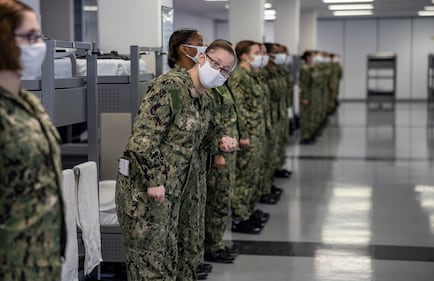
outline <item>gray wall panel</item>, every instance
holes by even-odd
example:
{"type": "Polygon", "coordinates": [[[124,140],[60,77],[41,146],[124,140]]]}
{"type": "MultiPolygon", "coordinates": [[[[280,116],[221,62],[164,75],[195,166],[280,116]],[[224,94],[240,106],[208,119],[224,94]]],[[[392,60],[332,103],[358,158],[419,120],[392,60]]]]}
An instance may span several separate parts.
{"type": "Polygon", "coordinates": [[[376,35],[377,25],[376,20],[349,20],[345,22],[344,43],[345,49],[343,62],[344,72],[345,86],[343,91],[341,97],[345,99],[362,99],[366,98],[366,58],[368,54],[375,53],[377,44],[376,39],[376,35]]]}
{"type": "Polygon", "coordinates": [[[378,52],[392,52],[397,54],[397,88],[396,99],[407,99],[411,98],[411,44],[411,19],[384,19],[378,21],[378,52]]]}
{"type": "Polygon", "coordinates": [[[415,19],[413,22],[413,39],[412,41],[413,45],[412,64],[411,63],[412,71],[412,98],[417,99],[427,99],[427,69],[428,65],[427,62],[429,53],[434,53],[434,43],[433,39],[434,31],[433,27],[434,25],[434,19],[423,18],[419,19],[415,19]]]}

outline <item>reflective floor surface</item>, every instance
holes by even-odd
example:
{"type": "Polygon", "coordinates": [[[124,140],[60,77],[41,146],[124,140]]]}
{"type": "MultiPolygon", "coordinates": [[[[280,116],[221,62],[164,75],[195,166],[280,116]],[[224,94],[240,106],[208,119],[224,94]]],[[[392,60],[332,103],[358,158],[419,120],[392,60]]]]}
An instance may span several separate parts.
{"type": "Polygon", "coordinates": [[[276,179],[275,184],[285,189],[281,201],[276,205],[257,205],[272,215],[261,235],[245,235],[226,232],[225,237],[229,245],[235,244],[242,252],[233,265],[214,264],[214,270],[207,280],[284,281],[350,281],[354,280],[389,281],[434,281],[434,128],[425,103],[397,103],[394,110],[379,110],[375,105],[368,106],[364,103],[342,103],[337,114],[331,116],[327,127],[314,145],[299,145],[296,136],[287,151],[287,165],[294,173],[289,180],[276,179]]]}
{"type": "Polygon", "coordinates": [[[327,127],[314,145],[299,145],[296,133],[287,152],[287,167],[293,171],[291,179],[276,179],[275,184],[285,190],[278,205],[257,205],[262,209],[272,216],[260,235],[251,235],[225,232],[226,244],[239,248],[240,254],[233,264],[213,264],[214,269],[207,280],[214,281],[354,281],[434,281],[434,128],[425,103],[397,103],[394,110],[381,110],[370,108],[364,103],[343,103],[336,114],[331,116],[327,127]]]}

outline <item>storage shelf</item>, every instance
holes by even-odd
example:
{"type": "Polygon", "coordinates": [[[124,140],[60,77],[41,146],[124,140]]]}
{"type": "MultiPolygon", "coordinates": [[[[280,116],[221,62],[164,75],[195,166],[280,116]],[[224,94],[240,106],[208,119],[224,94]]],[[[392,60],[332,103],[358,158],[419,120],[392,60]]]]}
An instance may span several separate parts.
{"type": "Polygon", "coordinates": [[[390,53],[381,53],[377,54],[367,55],[366,89],[367,95],[367,102],[369,103],[374,102],[378,103],[380,108],[382,107],[382,103],[386,102],[390,103],[394,106],[396,91],[397,62],[397,55],[390,53]],[[390,89],[385,90],[384,84],[388,85],[392,84],[390,89]],[[383,71],[388,70],[387,74],[376,74],[381,71],[385,72],[383,71]]]}

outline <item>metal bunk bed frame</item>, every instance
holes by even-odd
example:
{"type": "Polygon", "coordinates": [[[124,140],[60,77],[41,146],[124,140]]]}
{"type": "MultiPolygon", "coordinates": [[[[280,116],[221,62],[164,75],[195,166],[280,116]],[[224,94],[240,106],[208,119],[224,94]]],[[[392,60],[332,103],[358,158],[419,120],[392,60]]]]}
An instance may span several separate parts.
{"type": "Polygon", "coordinates": [[[88,161],[94,161],[99,165],[99,125],[97,95],[98,90],[96,73],[97,67],[96,54],[93,54],[93,48],[91,43],[81,42],[75,42],[47,39],[45,41],[47,45],[47,51],[46,56],[42,65],[42,74],[41,79],[29,80],[22,80],[22,86],[33,93],[41,99],[42,104],[56,127],[65,126],[75,124],[86,121],[88,129],[88,144],[75,144],[69,143],[61,145],[62,155],[87,155],[88,161]],[[64,48],[80,50],[85,52],[87,63],[87,77],[82,77],[74,77],[57,79],[54,75],[54,55],[57,48],[64,48]]]}
{"type": "MultiPolygon", "coordinates": [[[[140,56],[144,54],[155,53],[157,65],[161,54],[161,48],[147,47],[141,47],[134,45],[130,47],[130,76],[98,76],[98,93],[99,113],[131,113],[131,125],[134,121],[140,104],[141,99],[146,91],[151,82],[154,77],[153,73],[140,74],[140,56]]],[[[157,67],[157,75],[160,74],[157,67]]]]}

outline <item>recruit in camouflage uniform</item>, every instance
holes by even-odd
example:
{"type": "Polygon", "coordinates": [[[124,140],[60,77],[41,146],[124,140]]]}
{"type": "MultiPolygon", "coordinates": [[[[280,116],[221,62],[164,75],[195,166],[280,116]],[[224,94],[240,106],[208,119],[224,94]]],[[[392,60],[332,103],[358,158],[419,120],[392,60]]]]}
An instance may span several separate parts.
{"type": "Polygon", "coordinates": [[[201,213],[206,190],[199,190],[205,187],[205,176],[200,173],[203,160],[201,152],[205,135],[208,139],[208,143],[212,143],[214,135],[208,131],[212,116],[208,96],[197,93],[187,70],[176,71],[172,70],[156,79],[143,99],[129,142],[122,158],[130,161],[129,176],[118,174],[116,194],[117,211],[126,248],[128,280],[196,280],[195,271],[200,262],[200,255],[198,247],[187,249],[193,245],[198,245],[200,233],[201,213]],[[166,192],[166,200],[160,204],[147,196],[146,188],[164,185],[166,192]],[[190,256],[199,256],[197,261],[190,256]]]}
{"type": "Polygon", "coordinates": [[[286,162],[286,149],[288,145],[289,141],[289,131],[290,121],[288,111],[293,94],[293,86],[291,77],[289,71],[282,65],[278,65],[277,68],[279,75],[280,73],[281,85],[282,89],[281,90],[280,103],[279,101],[280,109],[281,121],[279,139],[278,156],[277,169],[282,169],[286,162]]]}
{"type": "MultiPolygon", "coordinates": [[[[224,169],[218,169],[210,166],[207,177],[207,190],[205,230],[205,240],[204,245],[206,254],[224,249],[223,237],[226,227],[230,210],[230,203],[233,187],[235,182],[236,162],[236,152],[223,154],[225,161],[225,165],[224,169]]],[[[224,128],[224,134],[238,140],[239,138],[237,115],[234,98],[232,94],[225,84],[217,88],[211,90],[210,97],[215,101],[216,109],[214,118],[217,124],[224,128]]],[[[214,155],[210,155],[211,163],[214,155]]]]}
{"type": "Polygon", "coordinates": [[[272,117],[271,92],[268,82],[269,77],[267,76],[268,72],[266,68],[261,68],[259,72],[255,73],[255,77],[262,88],[263,96],[263,108],[265,124],[265,134],[263,140],[263,147],[264,151],[263,156],[263,171],[261,175],[261,181],[259,191],[257,195],[252,199],[251,204],[251,209],[254,210],[255,204],[258,202],[261,195],[270,194],[271,192],[271,187],[273,183],[273,176],[275,168],[275,159],[277,156],[275,151],[276,141],[275,135],[273,129],[272,117]]]}
{"type": "Polygon", "coordinates": [[[234,96],[238,115],[238,120],[240,132],[240,139],[250,139],[250,148],[242,148],[238,151],[236,161],[237,165],[235,185],[231,202],[232,216],[235,221],[245,221],[252,215],[251,204],[252,197],[257,192],[260,185],[260,173],[263,163],[263,148],[262,139],[265,133],[265,123],[263,109],[263,92],[260,84],[255,81],[252,73],[239,66],[228,80],[228,85],[234,96]]]}
{"type": "Polygon", "coordinates": [[[17,95],[8,92],[0,86],[0,235],[1,246],[0,259],[0,281],[29,280],[44,281],[49,280],[60,281],[61,267],[61,257],[64,253],[65,239],[65,231],[63,207],[61,196],[61,172],[59,138],[56,129],[52,124],[37,98],[32,94],[23,90],[17,95]]]}
{"type": "Polygon", "coordinates": [[[313,75],[314,67],[311,65],[306,63],[301,66],[299,78],[300,86],[300,122],[301,126],[300,128],[301,140],[310,140],[313,136],[314,131],[315,115],[315,108],[312,89],[314,81],[312,80],[314,79],[313,75]]]}
{"type": "Polygon", "coordinates": [[[328,112],[331,113],[335,111],[337,106],[339,90],[339,83],[342,78],[342,70],[341,65],[337,62],[331,62],[331,69],[332,73],[330,83],[330,93],[328,105],[328,112]]]}

